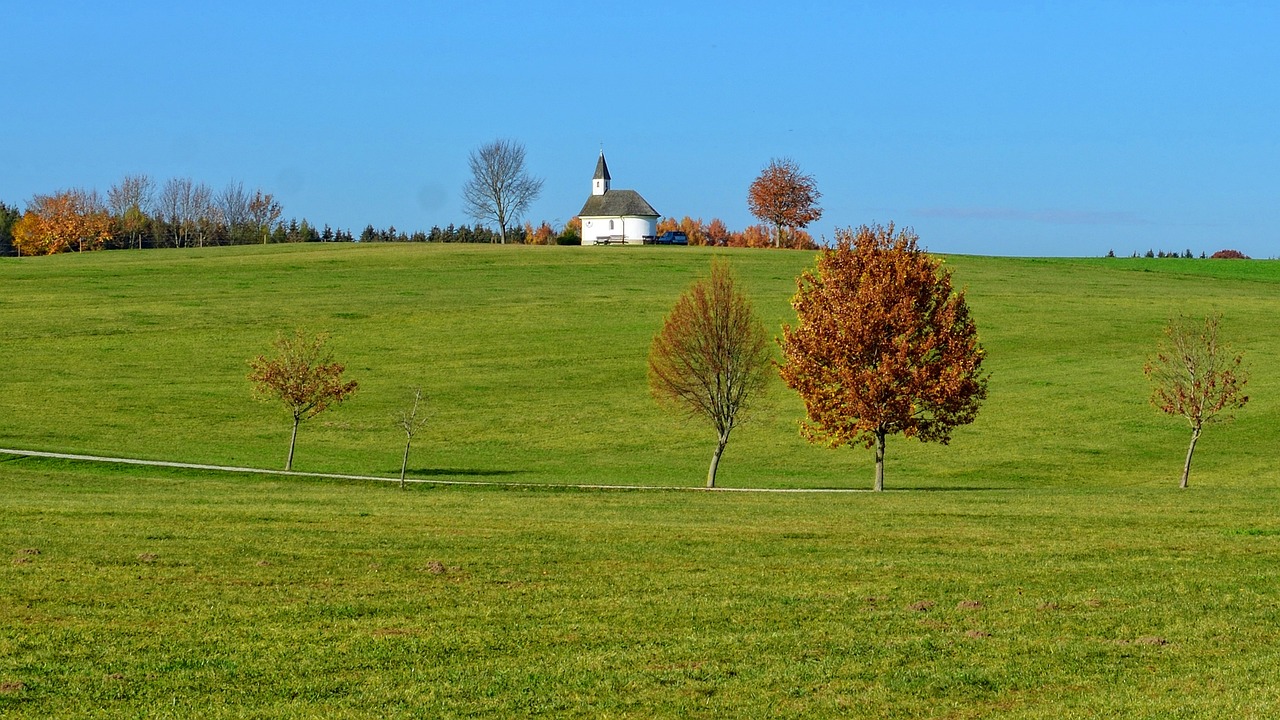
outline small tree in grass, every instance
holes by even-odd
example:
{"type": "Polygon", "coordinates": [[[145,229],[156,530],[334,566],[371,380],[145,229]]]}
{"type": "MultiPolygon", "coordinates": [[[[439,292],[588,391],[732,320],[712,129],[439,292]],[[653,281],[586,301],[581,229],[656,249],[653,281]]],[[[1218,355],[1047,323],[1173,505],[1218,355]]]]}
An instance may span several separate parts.
{"type": "Polygon", "coordinates": [[[726,263],[713,260],[710,279],[697,281],[676,303],[652,344],[648,361],[649,388],[657,400],[710,420],[719,437],[708,471],[707,488],[714,488],[719,463],[732,431],[744,417],[744,412],[765,385],[768,375],[769,359],[768,336],[745,296],[740,292],[726,263]]]}
{"type": "Polygon", "coordinates": [[[774,226],[776,234],[774,241],[775,247],[782,247],[786,229],[800,230],[821,218],[823,210],[817,204],[821,196],[813,177],[802,172],[797,164],[789,158],[772,159],[748,188],[748,208],[755,217],[774,226]]]}
{"type": "Polygon", "coordinates": [[[895,234],[892,222],[887,227],[877,226],[837,231],[837,247],[820,253],[816,269],[802,273],[792,304],[799,318],[796,327],[784,326],[781,342],[785,360],[780,369],[783,380],[801,395],[809,418],[800,431],[810,442],[826,442],[832,447],[855,443],[876,447],[875,491],[883,490],[885,439],[895,433],[946,444],[954,427],[972,422],[987,391],[987,380],[980,370],[984,355],[962,291],[953,293],[949,273],[941,269],[941,263],[917,248],[917,236],[908,229],[895,234]]]}
{"type": "Polygon", "coordinates": [[[293,422],[290,444],[285,469],[291,471],[298,428],[302,420],[311,418],[333,405],[341,402],[357,390],[357,381],[343,382],[342,377],[345,367],[333,361],[332,356],[325,346],[328,338],[324,333],[311,338],[298,329],[292,336],[281,335],[273,342],[277,356],[270,358],[261,355],[249,362],[252,370],[248,377],[254,384],[255,394],[261,399],[279,399],[291,413],[293,422]]]}
{"type": "Polygon", "coordinates": [[[405,481],[407,466],[411,443],[414,436],[426,423],[426,416],[419,416],[419,408],[423,398],[422,388],[415,388],[412,406],[402,411],[396,421],[396,425],[403,430],[406,436],[406,442],[404,450],[400,475],[400,487],[403,491],[406,486],[405,481]]]}
{"type": "Polygon", "coordinates": [[[1244,407],[1248,400],[1244,390],[1247,380],[1241,355],[1233,355],[1229,347],[1219,340],[1220,313],[1205,317],[1204,323],[1181,316],[1168,323],[1155,355],[1144,365],[1144,372],[1153,384],[1151,403],[1163,413],[1183,416],[1189,423],[1192,432],[1179,487],[1187,488],[1193,454],[1204,425],[1232,420],[1234,410],[1244,407]]]}

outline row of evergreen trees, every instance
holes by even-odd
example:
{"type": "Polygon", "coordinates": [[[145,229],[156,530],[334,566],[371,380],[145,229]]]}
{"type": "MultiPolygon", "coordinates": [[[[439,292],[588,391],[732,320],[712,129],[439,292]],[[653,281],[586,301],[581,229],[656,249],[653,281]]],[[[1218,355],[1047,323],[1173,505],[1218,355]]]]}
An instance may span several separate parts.
{"type": "MultiPolygon", "coordinates": [[[[451,224],[442,230],[439,226],[433,226],[429,232],[417,231],[410,233],[398,230],[393,226],[386,229],[378,229],[371,225],[366,226],[359,238],[359,242],[423,242],[452,243],[494,243],[499,241],[498,233],[480,225],[472,226],[465,225],[457,226],[451,224]]],[[[525,242],[525,232],[523,228],[513,228],[508,230],[508,240],[516,242],[525,242]]]]}

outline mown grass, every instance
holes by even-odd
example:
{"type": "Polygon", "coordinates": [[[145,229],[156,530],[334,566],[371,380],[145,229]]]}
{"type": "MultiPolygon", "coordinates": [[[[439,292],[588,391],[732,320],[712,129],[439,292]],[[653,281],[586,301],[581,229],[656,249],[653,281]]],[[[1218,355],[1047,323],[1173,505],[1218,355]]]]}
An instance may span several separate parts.
{"type": "MultiPolygon", "coordinates": [[[[1280,485],[1274,465],[1279,264],[1144,260],[1039,260],[948,257],[972,304],[990,359],[991,395],[977,423],[959,430],[950,448],[890,441],[888,487],[910,492],[809,495],[412,487],[31,460],[0,459],[0,715],[20,717],[1074,717],[1275,717],[1280,711],[1277,593],[1280,485]],[[1206,431],[1188,492],[1175,489],[1187,430],[1149,409],[1140,367],[1169,313],[1217,310],[1253,368],[1252,400],[1236,424],[1206,431]]],[[[249,400],[245,361],[282,329],[325,330],[363,388],[352,402],[302,428],[298,469],[394,475],[402,446],[390,417],[416,383],[432,396],[433,421],[417,443],[410,473],[425,478],[697,486],[712,448],[707,430],[663,415],[644,394],[644,351],[673,298],[721,251],[729,257],[771,327],[787,321],[794,276],[813,260],[805,254],[706,250],[377,246],[117,253],[0,262],[0,446],[248,465],[281,466],[289,427],[278,409],[249,400]]],[[[720,479],[729,486],[862,488],[870,484],[869,453],[808,447],[795,433],[800,404],[775,384],[772,406],[732,439],[720,479]]]]}
{"type": "MultiPolygon", "coordinates": [[[[388,474],[398,471],[402,441],[391,419],[419,384],[430,397],[431,426],[420,436],[412,467],[420,477],[493,477],[524,481],[696,485],[704,475],[713,440],[710,429],[671,417],[653,404],[645,389],[645,354],[666,310],[717,253],[728,257],[771,329],[795,318],[788,304],[796,274],[813,263],[810,254],[659,248],[517,248],[388,245],[243,248],[166,253],[117,253],[0,261],[0,347],[7,376],[0,390],[0,446],[280,468],[289,435],[283,410],[250,399],[246,360],[267,350],[276,333],[299,327],[333,334],[332,347],[363,387],[350,402],[302,427],[296,465],[301,470],[388,474]]],[[[1150,410],[1140,369],[1169,314],[1224,311],[1224,331],[1245,351],[1254,370],[1253,401],[1234,428],[1206,433],[1197,470],[1243,479],[1276,478],[1270,451],[1278,415],[1280,263],[1170,260],[1044,260],[953,257],[947,262],[969,294],[992,372],[990,398],[975,425],[958,430],[950,448],[891,439],[888,460],[889,487],[999,486],[1087,481],[1149,482],[1176,474],[1186,429],[1150,410]]],[[[725,486],[864,487],[870,483],[870,453],[810,447],[795,432],[802,406],[778,381],[771,389],[771,406],[733,436],[719,479],[725,486]]]]}
{"type": "Polygon", "coordinates": [[[716,493],[457,490],[219,476],[194,472],[87,469],[54,461],[16,460],[4,464],[0,618],[0,713],[33,717],[459,717],[463,716],[664,717],[856,716],[877,717],[1274,717],[1280,710],[1280,639],[1277,489],[1055,488],[811,496],[716,493]]]}

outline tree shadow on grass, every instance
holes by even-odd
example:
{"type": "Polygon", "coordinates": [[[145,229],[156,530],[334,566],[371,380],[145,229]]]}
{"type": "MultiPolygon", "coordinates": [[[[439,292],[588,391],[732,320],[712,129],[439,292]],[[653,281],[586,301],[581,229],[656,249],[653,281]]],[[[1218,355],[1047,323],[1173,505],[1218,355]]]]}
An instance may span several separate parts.
{"type": "Polygon", "coordinates": [[[406,477],[416,478],[443,477],[453,476],[458,477],[502,477],[522,474],[524,471],[514,470],[503,470],[472,468],[408,468],[406,472],[406,477]]]}
{"type": "Polygon", "coordinates": [[[908,486],[892,487],[886,484],[885,491],[931,492],[941,492],[945,493],[954,492],[994,492],[1014,490],[1016,488],[1005,486],[929,486],[914,487],[908,486]]]}

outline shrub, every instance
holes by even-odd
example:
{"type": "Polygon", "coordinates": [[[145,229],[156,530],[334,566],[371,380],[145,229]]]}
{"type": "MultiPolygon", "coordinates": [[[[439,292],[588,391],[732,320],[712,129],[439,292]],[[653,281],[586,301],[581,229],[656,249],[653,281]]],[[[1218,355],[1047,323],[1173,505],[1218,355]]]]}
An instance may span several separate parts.
{"type": "Polygon", "coordinates": [[[1249,257],[1238,250],[1226,249],[1215,252],[1211,257],[1214,259],[1249,259],[1249,257]]]}

